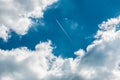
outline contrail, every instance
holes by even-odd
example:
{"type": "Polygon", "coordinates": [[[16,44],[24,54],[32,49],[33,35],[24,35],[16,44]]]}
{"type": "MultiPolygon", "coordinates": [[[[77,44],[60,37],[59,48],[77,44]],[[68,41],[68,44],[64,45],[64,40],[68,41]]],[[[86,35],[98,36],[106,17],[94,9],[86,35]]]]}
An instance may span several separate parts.
{"type": "Polygon", "coordinates": [[[59,26],[62,30],[68,39],[72,42],[72,40],[68,34],[60,23],[56,18],[56,21],[59,26]]]}

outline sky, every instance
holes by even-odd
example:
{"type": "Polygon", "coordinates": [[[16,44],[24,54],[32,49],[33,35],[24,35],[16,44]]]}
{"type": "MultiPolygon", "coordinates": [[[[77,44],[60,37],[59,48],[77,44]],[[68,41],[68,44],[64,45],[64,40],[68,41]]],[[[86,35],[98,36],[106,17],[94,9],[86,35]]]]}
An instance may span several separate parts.
{"type": "Polygon", "coordinates": [[[0,80],[119,80],[120,78],[120,49],[120,9],[119,0],[90,0],[0,0],[0,80]]]}

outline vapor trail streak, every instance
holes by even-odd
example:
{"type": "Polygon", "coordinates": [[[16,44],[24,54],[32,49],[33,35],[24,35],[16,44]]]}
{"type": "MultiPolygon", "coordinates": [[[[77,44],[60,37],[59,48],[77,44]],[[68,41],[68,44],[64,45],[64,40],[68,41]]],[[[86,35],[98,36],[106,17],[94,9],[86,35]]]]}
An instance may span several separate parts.
{"type": "Polygon", "coordinates": [[[72,41],[72,40],[68,34],[60,23],[56,18],[56,21],[59,26],[66,36],[70,41],[71,43],[72,41]]]}

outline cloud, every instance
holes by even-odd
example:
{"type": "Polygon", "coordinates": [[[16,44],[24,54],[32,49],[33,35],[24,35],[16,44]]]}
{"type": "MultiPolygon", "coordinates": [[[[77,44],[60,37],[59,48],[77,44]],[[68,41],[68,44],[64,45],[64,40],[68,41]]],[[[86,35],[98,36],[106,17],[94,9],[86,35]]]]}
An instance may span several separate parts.
{"type": "Polygon", "coordinates": [[[119,51],[120,53],[120,45],[117,44],[120,44],[120,28],[118,31],[118,28],[120,24],[120,17],[116,17],[118,18],[112,18],[105,22],[105,21],[101,24],[99,26],[100,29],[98,31],[96,35],[95,34],[96,39],[92,44],[87,47],[87,51],[85,55],[82,59],[80,63],[82,63],[82,65],[85,69],[86,66],[88,70],[90,69],[94,70],[95,74],[93,75],[92,80],[119,80],[120,78],[118,75],[120,74],[119,66],[120,60],[119,61],[120,56],[119,51]]]}
{"type": "Polygon", "coordinates": [[[7,26],[1,25],[0,30],[0,38],[3,38],[4,41],[8,41],[6,40],[10,37],[9,34],[9,28],[5,27],[7,26]]]}
{"type": "Polygon", "coordinates": [[[52,45],[51,41],[44,42],[40,42],[40,43],[36,45],[35,50],[30,50],[26,47],[23,47],[10,50],[0,50],[0,80],[119,80],[120,78],[119,73],[120,75],[120,53],[119,55],[120,49],[120,30],[117,29],[119,23],[116,23],[118,16],[117,18],[113,18],[105,22],[104,22],[99,26],[100,28],[95,36],[96,38],[96,40],[91,44],[87,47],[87,51],[85,51],[81,49],[75,52],[76,58],[63,58],[59,56],[58,57],[54,55],[52,51],[53,51],[54,48],[50,45],[52,45]],[[104,29],[102,28],[101,30],[101,27],[104,27],[104,29]],[[112,25],[115,24],[114,26],[112,25]]]}
{"type": "Polygon", "coordinates": [[[20,35],[25,35],[29,29],[31,27],[32,23],[31,19],[28,17],[38,18],[42,18],[45,10],[47,9],[47,7],[51,5],[57,1],[58,0],[0,0],[0,16],[1,14],[0,19],[0,30],[3,29],[3,26],[7,26],[5,27],[9,29],[5,29],[4,31],[0,32],[1,35],[0,36],[1,39],[2,37],[5,41],[8,37],[9,38],[8,36],[10,32],[11,29],[13,31],[20,35]]]}

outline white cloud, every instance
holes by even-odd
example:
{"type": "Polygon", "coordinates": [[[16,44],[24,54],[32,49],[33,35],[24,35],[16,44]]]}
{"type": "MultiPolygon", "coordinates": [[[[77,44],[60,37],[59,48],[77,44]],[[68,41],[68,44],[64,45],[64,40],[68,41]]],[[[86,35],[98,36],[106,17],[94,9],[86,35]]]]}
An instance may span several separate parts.
{"type": "Polygon", "coordinates": [[[101,37],[103,39],[107,41],[114,39],[116,38],[114,37],[120,37],[116,35],[119,34],[119,31],[116,30],[119,29],[120,21],[120,16],[116,17],[118,18],[112,18],[107,20],[109,21],[105,22],[105,20],[103,23],[99,25],[100,31],[99,29],[96,36],[95,34],[96,39],[97,37],[100,38],[101,37]]]}
{"type": "Polygon", "coordinates": [[[7,26],[1,25],[0,30],[0,38],[3,38],[4,41],[7,41],[8,37],[10,37],[9,34],[9,28],[5,27],[7,26]]]}
{"type": "Polygon", "coordinates": [[[75,55],[83,57],[85,55],[85,51],[82,49],[79,50],[74,53],[75,55]]]}
{"type": "MultiPolygon", "coordinates": [[[[0,0],[0,25],[2,25],[7,26],[5,27],[9,29],[6,30],[12,30],[16,32],[17,34],[22,35],[26,34],[30,27],[31,27],[32,23],[32,21],[28,18],[31,17],[38,18],[42,18],[45,10],[46,10],[47,7],[57,1],[58,0],[0,0]]],[[[8,37],[9,33],[6,33],[10,31],[5,32],[5,30],[7,29],[3,30],[3,32],[0,32],[0,34],[2,34],[2,36],[0,36],[1,39],[2,37],[5,41],[8,37]],[[2,33],[4,32],[4,34],[2,33]]],[[[2,26],[0,26],[1,29],[2,26]]]]}
{"type": "MultiPolygon", "coordinates": [[[[98,37],[97,38],[92,44],[87,47],[87,51],[85,51],[81,49],[80,50],[75,52],[75,53],[77,56],[75,59],[71,58],[64,58],[55,56],[52,52],[53,51],[53,47],[51,45],[51,41],[46,42],[42,42],[36,46],[34,51],[30,50],[25,47],[18,48],[10,50],[0,50],[0,80],[45,80],[119,80],[120,78],[120,54],[119,55],[120,49],[120,30],[115,30],[117,26],[119,23],[114,25],[114,28],[108,29],[107,28],[108,27],[113,27],[114,21],[111,21],[109,24],[109,20],[100,25],[107,24],[110,26],[103,26],[107,29],[106,30],[100,29],[99,30],[96,35],[98,37]],[[104,35],[109,38],[102,37],[100,36],[104,36],[104,35]],[[106,34],[110,34],[107,36],[106,34]],[[112,32],[112,33],[110,32],[111,30],[112,32]],[[109,35],[113,35],[111,36],[109,36],[109,35]],[[82,59],[81,57],[82,55],[82,59]]],[[[113,18],[116,19],[118,18],[113,18]]]]}
{"type": "Polygon", "coordinates": [[[103,23],[99,25],[100,28],[95,36],[96,38],[96,40],[92,43],[94,44],[92,44],[87,47],[87,51],[85,56],[84,57],[81,61],[83,62],[80,62],[85,64],[81,64],[84,66],[82,67],[86,67],[88,68],[89,66],[89,69],[93,69],[95,72],[95,74],[93,78],[92,76],[92,80],[119,80],[120,78],[118,75],[119,75],[120,71],[118,68],[120,67],[119,64],[120,59],[119,61],[120,56],[119,51],[120,53],[120,36],[119,38],[120,34],[120,29],[117,30],[117,29],[120,24],[119,25],[120,21],[120,17],[116,17],[118,18],[113,18],[108,20],[107,22],[103,22],[103,23]]]}

